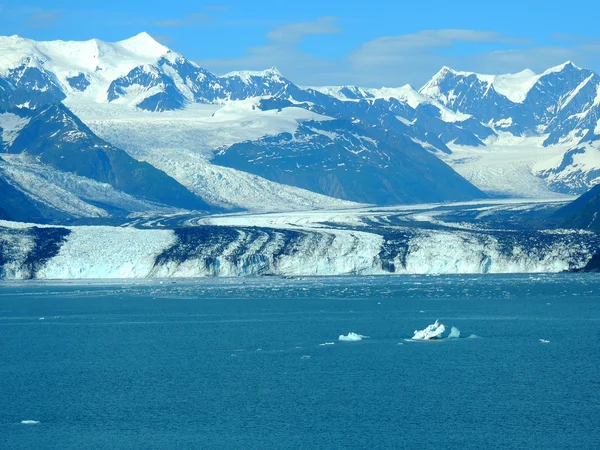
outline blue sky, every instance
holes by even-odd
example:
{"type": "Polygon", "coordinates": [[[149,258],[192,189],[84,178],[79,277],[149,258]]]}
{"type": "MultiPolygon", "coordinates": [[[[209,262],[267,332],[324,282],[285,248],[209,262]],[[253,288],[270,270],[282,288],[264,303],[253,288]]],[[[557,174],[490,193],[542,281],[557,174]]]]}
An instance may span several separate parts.
{"type": "Polygon", "coordinates": [[[80,40],[94,38],[115,42],[145,30],[164,44],[217,73],[246,69],[258,70],[276,66],[290,79],[303,85],[352,84],[368,86],[397,86],[410,83],[418,87],[444,65],[460,70],[494,73],[516,72],[528,68],[538,72],[567,60],[600,71],[599,2],[583,0],[579,2],[511,0],[501,2],[431,0],[427,2],[308,0],[290,3],[267,1],[180,1],[171,3],[134,0],[104,0],[93,4],[63,0],[0,0],[0,35],[14,34],[38,40],[80,40]]]}

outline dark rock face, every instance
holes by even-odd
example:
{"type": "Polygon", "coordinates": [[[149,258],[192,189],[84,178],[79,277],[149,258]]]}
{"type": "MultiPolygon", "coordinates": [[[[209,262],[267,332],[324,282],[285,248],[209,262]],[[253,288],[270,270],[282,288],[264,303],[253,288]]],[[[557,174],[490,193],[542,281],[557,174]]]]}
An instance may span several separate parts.
{"type": "Polygon", "coordinates": [[[70,233],[70,230],[63,228],[47,228],[34,227],[26,229],[1,229],[3,237],[0,241],[0,279],[5,279],[10,266],[18,263],[17,271],[18,270],[24,273],[22,278],[31,279],[35,278],[37,272],[45,263],[58,254],[58,252],[70,233]],[[32,243],[24,253],[22,246],[27,241],[32,243]]]}
{"type": "Polygon", "coordinates": [[[26,222],[45,223],[57,219],[62,219],[64,214],[32,199],[9,183],[3,179],[2,169],[0,169],[0,219],[13,221],[26,222]]]}
{"type": "Polygon", "coordinates": [[[85,74],[81,73],[73,77],[67,78],[67,81],[72,88],[81,91],[85,91],[90,84],[90,82],[85,74]]]}
{"type": "Polygon", "coordinates": [[[378,204],[413,203],[461,199],[484,198],[484,194],[461,177],[445,164],[408,138],[376,129],[367,130],[343,119],[320,122],[304,122],[293,135],[286,133],[253,141],[236,144],[217,153],[214,163],[252,173],[277,182],[295,186],[338,198],[360,202],[378,204]]]}
{"type": "Polygon", "coordinates": [[[583,229],[591,231],[600,232],[600,185],[598,185],[574,201],[557,212],[557,216],[563,219],[561,227],[568,228],[574,228],[583,229]]]}

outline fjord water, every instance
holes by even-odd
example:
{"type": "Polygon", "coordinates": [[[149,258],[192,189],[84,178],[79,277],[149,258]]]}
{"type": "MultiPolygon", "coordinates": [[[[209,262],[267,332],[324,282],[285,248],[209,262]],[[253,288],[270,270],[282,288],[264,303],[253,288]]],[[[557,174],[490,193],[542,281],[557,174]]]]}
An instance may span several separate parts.
{"type": "Polygon", "coordinates": [[[55,284],[37,283],[5,284],[0,287],[0,448],[9,448],[415,448],[596,448],[600,438],[600,277],[594,275],[562,274],[529,276],[365,277],[336,278],[201,280],[55,284]],[[405,340],[436,320],[461,330],[461,339],[413,343],[405,340]],[[339,342],[337,336],[353,332],[370,337],[357,342],[339,342]],[[36,424],[21,424],[25,420],[40,421],[36,424]]]}

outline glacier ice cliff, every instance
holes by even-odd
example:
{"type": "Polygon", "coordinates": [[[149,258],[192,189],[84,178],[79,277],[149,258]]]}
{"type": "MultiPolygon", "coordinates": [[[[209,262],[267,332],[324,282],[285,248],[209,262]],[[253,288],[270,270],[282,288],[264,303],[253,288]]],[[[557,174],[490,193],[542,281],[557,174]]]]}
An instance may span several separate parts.
{"type": "Polygon", "coordinates": [[[172,223],[152,221],[123,227],[95,226],[56,227],[0,221],[0,279],[88,279],[95,278],[228,277],[269,275],[290,276],[401,274],[461,274],[557,272],[584,267],[600,249],[600,240],[597,234],[569,230],[494,229],[476,226],[472,223],[451,224],[423,213],[410,217],[406,211],[364,210],[326,212],[215,216],[172,223]]]}

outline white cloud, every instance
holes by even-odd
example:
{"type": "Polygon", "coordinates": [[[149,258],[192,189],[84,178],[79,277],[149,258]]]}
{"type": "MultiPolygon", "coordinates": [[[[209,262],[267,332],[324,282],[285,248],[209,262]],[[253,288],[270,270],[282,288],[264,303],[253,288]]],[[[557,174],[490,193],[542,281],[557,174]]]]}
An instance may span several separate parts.
{"type": "Polygon", "coordinates": [[[288,24],[275,27],[266,35],[269,40],[267,45],[251,47],[246,49],[244,55],[236,58],[203,60],[197,61],[200,65],[218,73],[223,73],[235,70],[260,70],[275,66],[292,79],[307,79],[310,72],[325,72],[333,65],[333,61],[315,57],[301,50],[297,46],[306,36],[315,35],[327,35],[341,33],[342,31],[337,25],[337,19],[333,17],[321,17],[312,22],[304,22],[288,24]]]}
{"type": "Polygon", "coordinates": [[[312,22],[304,22],[288,24],[276,27],[267,34],[267,37],[270,41],[281,44],[295,44],[301,42],[307,35],[324,35],[341,33],[341,29],[337,25],[337,18],[333,17],[322,17],[312,22]]]}
{"type": "Polygon", "coordinates": [[[243,56],[236,58],[198,61],[202,65],[219,73],[244,69],[258,70],[276,66],[290,79],[301,85],[352,84],[367,86],[397,86],[410,83],[418,88],[444,65],[461,70],[485,73],[503,73],[518,72],[527,68],[538,72],[571,59],[581,66],[593,68],[600,66],[600,42],[594,39],[576,38],[562,35],[554,36],[554,45],[537,45],[533,42],[508,36],[494,31],[457,29],[425,30],[416,33],[376,38],[361,45],[342,57],[329,59],[319,58],[300,49],[297,44],[309,35],[337,34],[342,32],[335,18],[325,17],[312,22],[289,24],[273,28],[267,35],[269,45],[248,48],[243,56]],[[478,53],[453,52],[452,48],[466,44],[478,49],[478,53]],[[482,45],[490,50],[481,52],[482,45]]]}

